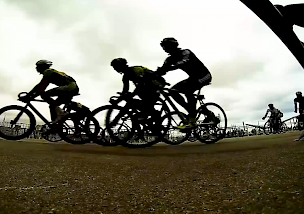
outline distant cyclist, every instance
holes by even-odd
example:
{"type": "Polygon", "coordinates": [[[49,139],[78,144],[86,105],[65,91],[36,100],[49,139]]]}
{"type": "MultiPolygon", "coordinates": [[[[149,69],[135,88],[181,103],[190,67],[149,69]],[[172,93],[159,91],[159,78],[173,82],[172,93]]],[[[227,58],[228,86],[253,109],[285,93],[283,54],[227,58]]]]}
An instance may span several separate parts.
{"type": "Polygon", "coordinates": [[[50,68],[53,63],[47,60],[39,60],[36,64],[36,68],[37,72],[43,75],[42,80],[28,93],[26,97],[22,98],[22,100],[30,100],[40,95],[42,99],[46,101],[50,105],[50,109],[51,117],[53,123],[57,123],[60,119],[68,113],[62,110],[59,106],[64,103],[65,103],[67,99],[71,99],[71,98],[79,93],[79,89],[74,79],[63,72],[58,71],[54,69],[50,68]],[[54,84],[58,87],[45,91],[50,83],[54,84]],[[56,100],[52,99],[52,97],[57,96],[59,97],[56,100]]]}
{"type": "MultiPolygon", "coordinates": [[[[294,100],[294,112],[297,113],[297,112],[299,113],[298,120],[300,122],[304,122],[304,97],[302,96],[302,92],[298,91],[297,93],[296,91],[296,98],[294,100]],[[297,103],[299,103],[299,108],[297,108],[297,103]]],[[[298,127],[299,129],[301,128],[299,127],[298,127]]]]}
{"type": "Polygon", "coordinates": [[[278,133],[279,131],[280,122],[281,118],[283,115],[281,111],[279,109],[275,108],[273,104],[269,104],[268,107],[269,107],[266,112],[264,117],[262,119],[264,120],[267,116],[270,111],[269,124],[270,122],[270,128],[274,130],[273,131],[274,133],[278,133]]]}
{"type": "Polygon", "coordinates": [[[123,83],[123,87],[122,94],[127,94],[129,91],[129,83],[132,82],[135,86],[134,94],[138,95],[144,103],[147,110],[146,113],[152,116],[157,111],[154,109],[154,105],[160,95],[157,92],[158,89],[165,86],[165,82],[164,78],[156,76],[153,71],[145,67],[141,66],[128,66],[127,60],[123,58],[117,58],[112,60],[111,65],[118,73],[123,74],[123,78],[122,79],[123,83]]]}
{"type": "Polygon", "coordinates": [[[181,93],[185,94],[187,101],[178,93],[171,94],[175,101],[177,102],[187,110],[189,114],[189,119],[188,124],[186,124],[179,126],[180,129],[184,129],[189,128],[196,126],[196,120],[195,122],[196,112],[196,100],[193,96],[194,92],[211,83],[212,78],[211,74],[207,68],[196,56],[191,50],[187,49],[182,49],[177,46],[179,46],[178,42],[175,38],[169,37],[162,40],[160,44],[164,51],[170,55],[165,61],[162,67],[158,68],[157,73],[159,75],[163,75],[172,70],[180,69],[184,71],[188,74],[188,78],[177,83],[172,88],[181,93]]]}

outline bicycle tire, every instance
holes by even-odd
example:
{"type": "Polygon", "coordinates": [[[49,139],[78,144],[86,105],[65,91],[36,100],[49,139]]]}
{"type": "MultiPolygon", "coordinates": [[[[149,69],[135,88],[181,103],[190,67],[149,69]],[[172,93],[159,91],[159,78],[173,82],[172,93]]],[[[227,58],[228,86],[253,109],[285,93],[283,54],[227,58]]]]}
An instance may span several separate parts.
{"type": "Polygon", "coordinates": [[[109,108],[114,107],[111,105],[107,105],[96,108],[92,112],[92,116],[94,116],[97,120],[99,123],[100,129],[101,129],[96,138],[93,142],[99,145],[106,146],[115,146],[119,145],[118,142],[117,142],[111,138],[108,132],[108,129],[106,128],[105,121],[106,116],[109,109],[109,108]]]}
{"type": "Polygon", "coordinates": [[[62,139],[58,133],[57,132],[53,132],[52,129],[51,131],[47,124],[44,124],[41,129],[42,133],[43,132],[41,136],[44,139],[50,142],[58,142],[62,140],[62,139]],[[50,130],[47,130],[48,129],[50,130]]]}
{"type": "Polygon", "coordinates": [[[135,133],[132,139],[128,140],[122,145],[129,148],[142,148],[149,147],[158,143],[162,141],[164,137],[168,130],[170,123],[170,119],[165,121],[164,117],[170,110],[166,104],[164,100],[159,97],[157,101],[156,101],[154,105],[154,109],[157,109],[157,106],[160,106],[157,111],[148,118],[148,115],[142,114],[143,112],[138,111],[138,109],[133,109],[132,113],[132,117],[136,120],[135,133]],[[143,115],[144,119],[138,119],[143,115]]]}
{"type": "Polygon", "coordinates": [[[264,125],[264,134],[268,135],[272,133],[272,127],[271,129],[269,119],[264,125]]]}
{"type": "Polygon", "coordinates": [[[105,121],[106,129],[107,129],[110,136],[117,144],[127,146],[126,142],[132,139],[135,133],[136,120],[133,118],[132,113],[130,110],[119,106],[110,106],[106,116],[105,121]]]}
{"type": "MultiPolygon", "coordinates": [[[[182,121],[179,121],[179,114],[184,114],[184,113],[173,111],[174,112],[170,112],[163,117],[164,121],[166,118],[170,118],[170,122],[167,133],[164,135],[163,140],[166,143],[170,145],[176,145],[180,144],[184,142],[189,138],[191,134],[191,130],[187,131],[188,130],[181,132],[181,130],[177,128],[179,127],[177,126],[181,125],[182,121]]],[[[187,117],[185,114],[184,117],[187,117]]]]}
{"type": "MultiPolygon", "coordinates": [[[[3,116],[5,112],[11,110],[15,110],[24,112],[21,114],[25,114],[28,116],[30,124],[29,123],[29,128],[20,135],[18,136],[11,136],[6,134],[5,131],[7,127],[1,126],[0,129],[0,137],[1,137],[8,140],[19,140],[27,137],[35,130],[36,124],[36,120],[33,114],[26,108],[21,106],[15,105],[9,105],[11,106],[7,106],[0,109],[0,119],[2,114],[3,116]]],[[[16,122],[18,122],[17,120],[16,122]]]]}
{"type": "Polygon", "coordinates": [[[196,129],[194,130],[194,134],[200,142],[207,144],[210,144],[215,143],[220,140],[224,138],[225,138],[227,126],[227,117],[222,107],[215,103],[211,102],[208,103],[206,103],[199,107],[198,111],[197,120],[201,116],[203,111],[204,111],[203,108],[207,108],[210,111],[208,108],[213,107],[211,111],[214,115],[214,111],[217,114],[221,113],[221,115],[219,116],[215,116],[215,121],[212,122],[216,123],[216,125],[212,124],[211,125],[207,125],[203,124],[204,122],[201,123],[201,126],[199,123],[196,129]]]}
{"type": "Polygon", "coordinates": [[[98,121],[90,114],[85,115],[81,115],[77,113],[70,113],[61,120],[58,123],[58,133],[62,139],[63,140],[69,143],[74,144],[83,144],[88,143],[95,140],[100,129],[98,121]],[[94,127],[92,132],[92,130],[91,125],[95,126],[94,127]]]}

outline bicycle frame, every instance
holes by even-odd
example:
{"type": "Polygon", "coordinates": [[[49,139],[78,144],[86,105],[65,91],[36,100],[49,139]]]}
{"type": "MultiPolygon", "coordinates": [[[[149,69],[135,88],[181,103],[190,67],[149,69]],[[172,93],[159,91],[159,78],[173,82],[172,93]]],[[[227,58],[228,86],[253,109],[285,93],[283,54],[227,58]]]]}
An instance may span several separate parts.
{"type": "MultiPolygon", "coordinates": [[[[24,108],[28,108],[29,107],[32,111],[36,113],[36,115],[48,125],[52,124],[50,123],[51,122],[47,120],[34,106],[30,103],[32,101],[29,101],[24,107],[24,108]]],[[[13,123],[17,123],[15,122],[18,121],[22,115],[23,113],[24,112],[20,112],[13,121],[13,123]]],[[[42,100],[34,100],[36,99],[32,100],[33,101],[42,102],[46,102],[42,100]]]]}
{"type": "MultiPolygon", "coordinates": [[[[187,121],[187,120],[181,112],[180,114],[180,112],[176,106],[173,102],[171,97],[172,97],[170,93],[178,93],[178,91],[173,90],[169,88],[163,88],[161,92],[160,90],[160,94],[164,96],[165,98],[165,100],[164,101],[169,103],[170,105],[174,110],[174,111],[178,112],[178,114],[183,123],[186,123],[187,121]]],[[[196,100],[196,104],[198,102],[202,105],[204,104],[203,100],[199,98],[201,90],[200,88],[197,93],[198,94],[193,94],[196,100]]]]}
{"type": "MultiPolygon", "coordinates": [[[[169,93],[179,93],[173,89],[167,88],[163,88],[158,92],[165,98],[164,100],[165,104],[169,107],[167,104],[168,102],[170,106],[174,111],[179,112],[177,113],[182,122],[185,124],[189,121],[188,120],[184,115],[184,114],[180,112],[174,103],[171,97],[171,94],[169,93]]],[[[115,103],[109,102],[113,105],[115,105],[121,101],[124,100],[126,101],[126,105],[122,108],[131,108],[129,107],[133,105],[131,104],[128,105],[128,103],[134,98],[132,97],[127,97],[125,98],[121,97],[117,97],[113,96],[113,98],[117,98],[117,100],[113,101],[115,103]]],[[[203,105],[204,103],[202,99],[202,98],[199,97],[204,95],[200,95],[201,89],[199,89],[197,93],[192,95],[195,97],[196,101],[200,103],[200,105],[203,105]]],[[[206,125],[210,124],[208,123],[204,124],[206,125]]]]}

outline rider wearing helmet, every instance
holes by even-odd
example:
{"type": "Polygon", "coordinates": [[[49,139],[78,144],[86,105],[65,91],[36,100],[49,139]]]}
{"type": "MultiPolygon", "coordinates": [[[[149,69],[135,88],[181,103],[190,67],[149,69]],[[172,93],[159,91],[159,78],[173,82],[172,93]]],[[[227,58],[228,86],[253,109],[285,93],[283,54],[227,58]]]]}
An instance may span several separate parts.
{"type": "Polygon", "coordinates": [[[67,99],[71,99],[71,98],[79,93],[79,89],[74,79],[63,72],[58,71],[54,69],[50,68],[53,63],[47,60],[39,60],[36,64],[36,68],[37,72],[43,75],[42,79],[28,94],[24,99],[25,100],[32,99],[40,95],[42,99],[46,101],[50,106],[51,118],[54,124],[57,122],[66,114],[59,106],[64,103],[65,103],[67,99]],[[50,83],[55,84],[53,85],[59,86],[52,89],[45,91],[45,90],[50,83]],[[57,96],[59,97],[55,100],[52,99],[53,96],[57,96]]]}
{"type": "Polygon", "coordinates": [[[159,88],[164,87],[166,82],[162,77],[158,77],[154,75],[152,70],[142,66],[128,66],[127,60],[123,58],[117,58],[112,60],[111,65],[118,73],[123,74],[123,78],[122,79],[123,83],[123,87],[122,94],[127,94],[129,91],[129,84],[130,80],[135,86],[134,94],[138,95],[142,100],[148,112],[152,115],[155,113],[154,105],[156,101],[159,96],[156,92],[159,88]]]}
{"type": "Polygon", "coordinates": [[[304,112],[304,97],[302,96],[302,92],[298,91],[297,93],[296,91],[296,98],[294,100],[294,110],[295,108],[294,112],[297,113],[297,103],[299,103],[299,113],[302,114],[304,113],[303,110],[304,112]]]}
{"type": "Polygon", "coordinates": [[[172,92],[172,97],[182,106],[189,112],[189,123],[179,127],[181,129],[190,128],[196,125],[195,123],[196,111],[196,100],[193,96],[194,92],[211,83],[212,78],[211,74],[204,64],[200,61],[192,51],[188,49],[182,49],[178,47],[178,42],[175,38],[169,37],[163,39],[160,44],[164,51],[169,54],[162,67],[158,68],[157,73],[159,75],[163,75],[167,72],[173,70],[180,69],[184,71],[188,74],[188,78],[177,83],[172,88],[179,92],[173,94],[172,92]],[[188,103],[187,104],[183,97],[178,93],[184,93],[187,98],[188,103]]]}
{"type": "MultiPolygon", "coordinates": [[[[296,93],[296,98],[294,100],[294,111],[295,113],[299,112],[298,121],[299,122],[298,125],[300,125],[300,122],[304,122],[304,97],[303,97],[301,92],[299,91],[297,92],[296,93]],[[297,103],[299,103],[299,110],[298,112],[297,103]]],[[[297,128],[302,129],[300,126],[297,128]]]]}
{"type": "Polygon", "coordinates": [[[281,118],[283,115],[283,114],[279,109],[275,108],[273,104],[268,104],[268,108],[269,107],[266,112],[264,117],[262,119],[264,120],[267,116],[270,111],[269,123],[270,121],[270,126],[276,134],[279,130],[279,125],[281,118]]]}

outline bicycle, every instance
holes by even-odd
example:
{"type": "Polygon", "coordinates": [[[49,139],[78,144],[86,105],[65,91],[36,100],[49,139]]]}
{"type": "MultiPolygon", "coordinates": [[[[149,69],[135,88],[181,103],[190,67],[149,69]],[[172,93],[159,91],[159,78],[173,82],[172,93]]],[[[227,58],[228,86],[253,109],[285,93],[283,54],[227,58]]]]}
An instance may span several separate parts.
{"type": "Polygon", "coordinates": [[[267,136],[268,135],[272,133],[283,133],[287,131],[288,129],[286,123],[281,121],[281,118],[275,119],[268,117],[268,120],[265,122],[264,127],[264,132],[267,136]]]}
{"type": "Polygon", "coordinates": [[[163,98],[163,102],[170,106],[174,111],[169,112],[164,118],[171,121],[168,133],[165,135],[164,140],[167,143],[173,145],[181,144],[182,143],[190,138],[190,141],[194,141],[195,138],[199,140],[200,142],[208,144],[214,143],[221,139],[225,137],[227,125],[227,119],[226,115],[224,111],[218,104],[210,102],[206,103],[205,104],[203,100],[205,99],[204,95],[200,95],[201,89],[199,89],[197,93],[193,95],[199,105],[196,114],[196,121],[197,125],[185,130],[180,130],[178,126],[188,123],[189,119],[188,115],[179,111],[175,104],[174,104],[170,94],[173,93],[177,93],[177,91],[173,89],[167,88],[163,88],[160,92],[163,98]]]}
{"type": "MultiPolygon", "coordinates": [[[[227,119],[226,115],[224,111],[218,104],[214,103],[203,103],[204,96],[200,94],[200,89],[198,93],[193,95],[200,104],[196,115],[197,127],[183,131],[179,130],[177,126],[184,124],[188,122],[188,115],[179,111],[175,105],[170,97],[170,93],[176,93],[176,91],[172,89],[166,88],[162,88],[158,93],[163,96],[159,98],[159,104],[161,104],[161,112],[165,113],[165,115],[160,117],[162,121],[157,125],[162,127],[162,133],[154,143],[162,140],[166,143],[173,145],[179,144],[185,141],[192,135],[193,135],[202,142],[207,144],[214,143],[221,139],[225,137],[225,134],[227,126],[227,119]],[[170,111],[169,105],[170,107],[175,111],[170,111]]],[[[115,138],[114,132],[111,126],[116,123],[115,118],[118,122],[119,113],[113,115],[114,120],[110,118],[111,112],[109,111],[107,115],[106,122],[106,126],[108,129],[111,137],[115,138]]],[[[127,136],[121,135],[123,139],[119,139],[125,144],[132,139],[134,132],[129,132],[127,136]]],[[[137,125],[133,118],[125,109],[117,109],[123,111],[124,118],[129,118],[133,125],[137,125]]],[[[150,146],[152,143],[148,143],[144,146],[150,146]]],[[[134,138],[138,137],[135,134],[134,138]]]]}
{"type": "MultiPolygon", "coordinates": [[[[111,96],[110,101],[111,105],[102,106],[92,111],[92,113],[97,119],[99,121],[103,131],[98,138],[98,144],[110,146],[115,146],[120,144],[126,147],[137,148],[141,148],[153,145],[160,141],[165,133],[166,132],[160,124],[163,120],[158,117],[153,117],[146,111],[142,100],[136,98],[136,94],[131,93],[125,94],[118,92],[119,96],[111,96]],[[101,121],[105,121],[103,126],[101,121]]],[[[170,111],[165,107],[161,107],[161,109],[157,106],[161,106],[160,101],[156,101],[155,106],[156,110],[158,108],[157,114],[161,115],[163,111],[170,111]]]]}
{"type": "Polygon", "coordinates": [[[27,108],[30,108],[44,123],[42,130],[42,137],[47,140],[54,142],[62,140],[74,144],[80,144],[87,143],[94,139],[99,131],[99,125],[97,120],[92,115],[88,108],[71,100],[73,98],[67,99],[63,109],[70,113],[54,124],[53,124],[44,117],[31,103],[32,101],[41,102],[46,102],[42,100],[36,99],[25,101],[21,100],[28,93],[24,92],[18,93],[18,100],[24,102],[26,106],[10,105],[0,109],[0,121],[6,120],[9,116],[8,122],[2,123],[0,130],[0,137],[10,140],[19,140],[27,137],[35,130],[36,124],[36,120],[34,114],[27,108]],[[57,135],[54,140],[52,137],[53,135],[57,135]]]}

